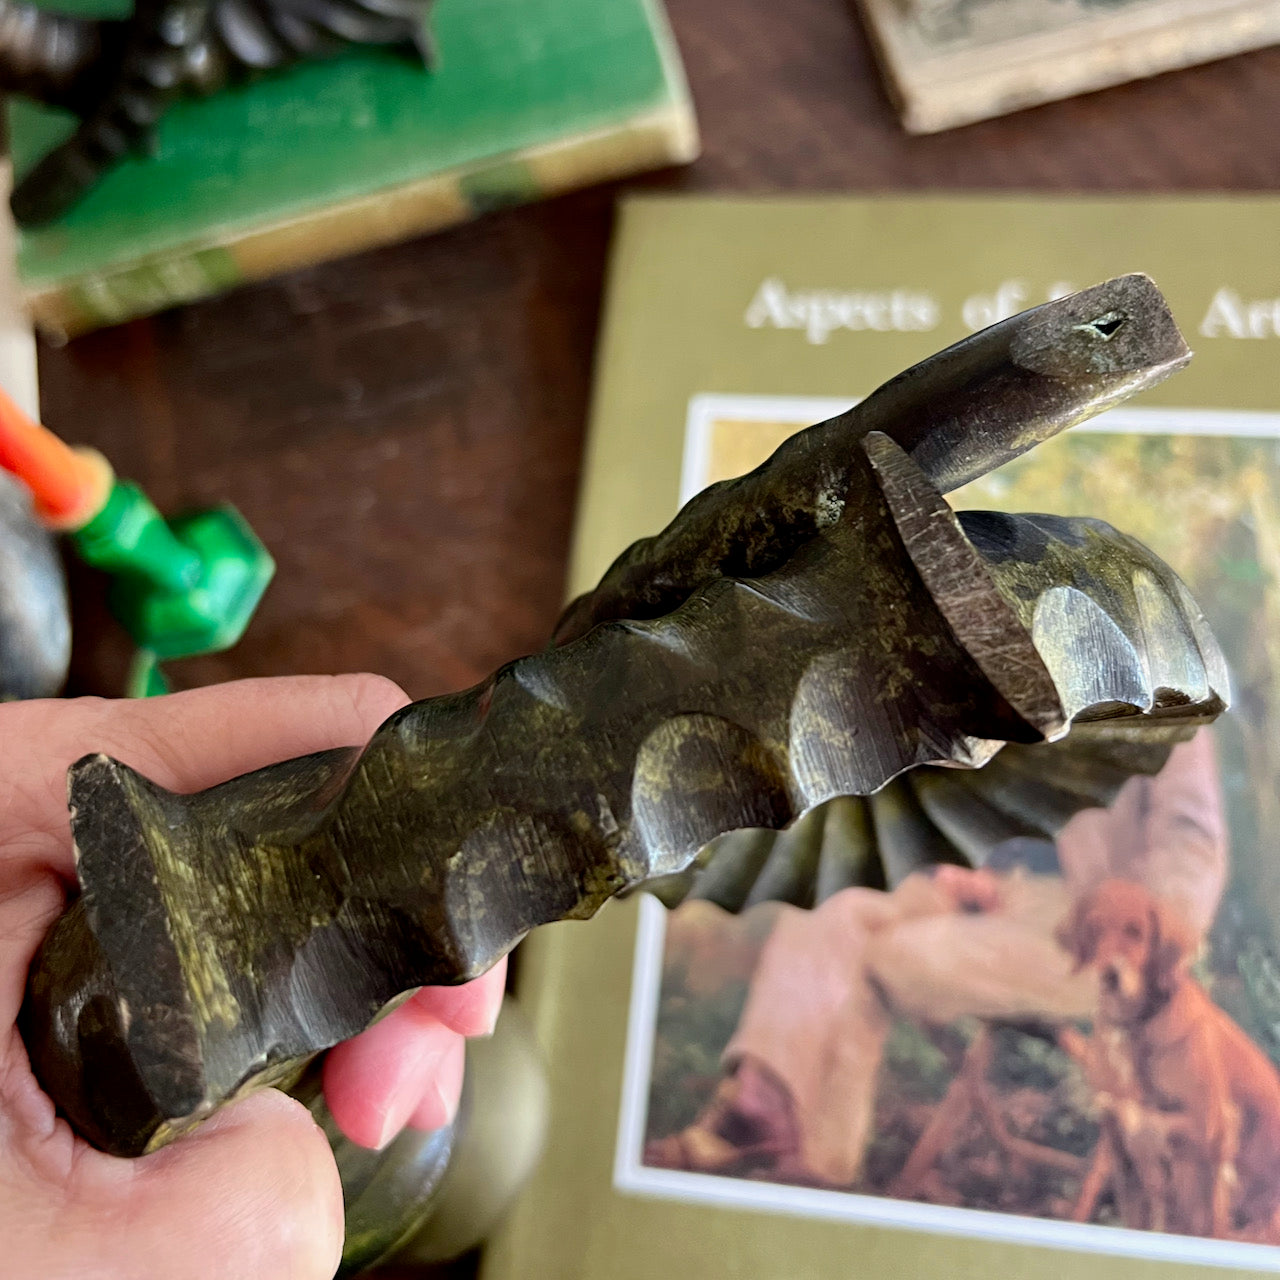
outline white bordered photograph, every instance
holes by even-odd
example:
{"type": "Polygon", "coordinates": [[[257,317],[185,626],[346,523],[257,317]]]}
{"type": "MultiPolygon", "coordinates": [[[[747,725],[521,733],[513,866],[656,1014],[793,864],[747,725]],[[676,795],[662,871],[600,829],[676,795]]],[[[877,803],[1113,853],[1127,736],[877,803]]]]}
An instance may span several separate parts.
{"type": "MultiPolygon", "coordinates": [[[[1234,702],[1230,715],[1176,747],[1159,775],[1128,782],[1109,807],[1081,810],[1051,840],[1009,839],[980,867],[927,868],[887,890],[849,887],[811,904],[766,903],[734,915],[708,902],[687,902],[668,917],[655,902],[642,904],[615,1168],[616,1188],[634,1194],[1118,1254],[1280,1271],[1280,1151],[1280,960],[1280,879],[1268,847],[1280,821],[1280,415],[1188,409],[1113,410],[948,496],[954,507],[1100,517],[1132,533],[1178,570],[1205,611],[1230,663],[1234,702]],[[1219,1097],[1237,1141],[1213,1168],[1178,1140],[1179,1097],[1219,1097]],[[1191,1032],[1178,1021],[1189,1008],[1199,1008],[1195,1041],[1211,1050],[1176,1055],[1177,1069],[1153,1078],[1140,1052],[1145,1038],[1166,1048],[1191,1032]],[[1224,1094],[1216,1073],[1228,1058],[1246,1093],[1224,1094]],[[1232,1209],[1222,1213],[1220,1187],[1230,1184],[1232,1209]]],[[[788,434],[848,409],[849,399],[698,395],[689,404],[680,499],[759,464],[788,434]]],[[[844,839],[847,821],[837,800],[808,818],[802,838],[822,843],[844,839]]]]}

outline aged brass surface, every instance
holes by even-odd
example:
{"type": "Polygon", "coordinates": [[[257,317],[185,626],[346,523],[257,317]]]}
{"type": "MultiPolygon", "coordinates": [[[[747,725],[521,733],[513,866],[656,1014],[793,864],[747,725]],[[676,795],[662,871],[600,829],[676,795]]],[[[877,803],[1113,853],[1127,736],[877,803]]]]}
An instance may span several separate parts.
{"type": "Polygon", "coordinates": [[[980,859],[997,837],[1054,832],[1076,809],[1105,801],[1128,775],[1158,770],[1170,746],[1225,708],[1228,678],[1214,639],[1179,579],[1141,545],[1094,520],[952,512],[941,494],[1177,369],[1189,355],[1154,285],[1131,275],[1011,319],[907,371],[850,413],[793,438],[756,472],[695,498],[664,533],[627,551],[592,594],[570,606],[552,648],[508,665],[474,689],[416,704],[391,717],[367,745],[284,762],[190,797],[171,794],[109,757],[88,756],[71,769],[72,826],[83,893],[52,931],[31,973],[23,1028],[38,1077],[77,1129],[104,1150],[136,1155],[169,1140],[245,1089],[283,1077],[316,1052],[355,1033],[405,988],[473,979],[541,922],[591,916],[611,895],[646,887],[672,902],[693,889],[736,908],[769,896],[808,901],[842,883],[889,881],[923,861],[980,859]],[[804,834],[807,813],[841,799],[862,853],[833,868],[804,834]],[[1037,752],[1057,752],[1051,778],[1038,777],[1037,752]]]}

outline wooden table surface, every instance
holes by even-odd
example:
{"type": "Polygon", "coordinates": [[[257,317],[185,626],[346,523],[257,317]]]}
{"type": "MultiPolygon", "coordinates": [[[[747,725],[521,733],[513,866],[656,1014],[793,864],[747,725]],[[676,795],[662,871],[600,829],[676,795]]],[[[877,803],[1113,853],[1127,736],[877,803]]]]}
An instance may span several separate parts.
{"type": "MultiPolygon", "coordinates": [[[[306,271],[40,352],[45,420],[69,439],[97,445],[166,510],[229,499],[242,509],[278,558],[278,575],[244,641],[227,655],[185,663],[173,673],[183,685],[250,675],[370,669],[392,676],[416,697],[462,687],[544,641],[561,601],[614,201],[617,185],[502,213],[450,232],[306,271]]],[[[1061,191],[1266,190],[1280,185],[1280,49],[1263,51],[923,139],[903,134],[885,98],[859,21],[846,0],[667,0],[703,125],[705,156],[693,166],[623,185],[688,192],[878,191],[921,188],[1061,191]]],[[[105,618],[95,580],[79,575],[73,690],[112,693],[121,689],[128,644],[105,618]]]]}

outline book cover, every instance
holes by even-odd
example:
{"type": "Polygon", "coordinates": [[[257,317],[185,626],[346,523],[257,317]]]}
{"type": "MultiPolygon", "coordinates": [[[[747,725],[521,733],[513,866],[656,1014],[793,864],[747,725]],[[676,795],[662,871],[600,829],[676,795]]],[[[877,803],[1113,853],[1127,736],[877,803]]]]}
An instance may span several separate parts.
{"type": "MultiPolygon", "coordinates": [[[[802,199],[634,199],[625,204],[615,249],[569,590],[586,590],[628,543],[661,527],[698,488],[755,466],[789,433],[843,411],[905,366],[1019,309],[1130,270],[1145,270],[1163,287],[1196,355],[1188,369],[1146,395],[1058,438],[953,496],[956,507],[1098,515],[1148,543],[1182,575],[1205,609],[1232,666],[1233,711],[1175,751],[1163,773],[1078,816],[1056,841],[1010,840],[980,873],[911,875],[896,891],[842,890],[807,912],[773,903],[733,917],[704,902],[668,914],[652,900],[610,905],[594,922],[541,929],[524,946],[520,993],[548,1057],[552,1096],[548,1151],[540,1170],[486,1255],[485,1280],[536,1274],[578,1280],[701,1277],[985,1276],[1006,1270],[1027,1280],[1249,1275],[1280,1271],[1280,1177],[1257,1176],[1256,1124],[1232,1169],[1256,1196],[1216,1226],[1210,1205],[1216,1173],[1181,1149],[1167,1117],[1215,1092],[1215,1068],[1188,1056],[1153,1107],[1148,1080],[1123,1079],[1084,922],[1139,901],[1142,935],[1198,997],[1266,1093],[1280,1084],[1280,878],[1269,835],[1280,823],[1280,377],[1280,270],[1267,250],[1280,224],[1276,199],[830,198],[802,199]]],[[[852,838],[837,801],[778,838],[825,844],[852,838]]]]}
{"type": "MultiPolygon", "coordinates": [[[[20,235],[19,271],[28,307],[41,327],[61,337],[147,313],[276,273],[443,227],[498,207],[693,158],[698,148],[696,126],[679,58],[659,0],[447,0],[432,11],[440,64],[430,72],[400,49],[360,48],[176,104],[162,120],[153,154],[127,159],[58,223],[20,235]]],[[[23,174],[71,125],[70,116],[11,99],[10,136],[16,171],[23,174]]],[[[80,0],[81,10],[96,12],[101,0],[80,0]]]]}
{"type": "Polygon", "coordinates": [[[892,96],[909,133],[932,133],[1027,107],[1265,46],[1280,40],[1280,6],[1272,0],[1015,0],[859,0],[892,96]]]}

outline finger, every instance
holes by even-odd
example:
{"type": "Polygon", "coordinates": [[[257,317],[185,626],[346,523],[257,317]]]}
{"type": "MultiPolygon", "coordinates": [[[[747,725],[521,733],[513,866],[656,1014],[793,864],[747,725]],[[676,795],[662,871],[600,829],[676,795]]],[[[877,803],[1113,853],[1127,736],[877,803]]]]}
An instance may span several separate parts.
{"type": "Polygon", "coordinates": [[[160,698],[112,702],[108,740],[115,747],[94,747],[115,754],[128,752],[132,758],[125,761],[161,785],[177,791],[197,790],[285,759],[335,747],[362,746],[386,718],[410,701],[401,689],[383,676],[363,675],[295,677],[237,681],[160,698]]]}
{"type": "MultiPolygon", "coordinates": [[[[326,1102],[337,1125],[348,1138],[359,1145],[380,1150],[398,1134],[418,1106],[440,1066],[454,1045],[464,1043],[459,1035],[425,1013],[418,1012],[399,1017],[389,1017],[329,1051],[324,1064],[323,1079],[326,1102]]],[[[406,1014],[407,1005],[396,1012],[406,1014]]]]}
{"type": "MultiPolygon", "coordinates": [[[[37,1274],[79,1276],[90,1258],[93,1274],[141,1280],[331,1280],[341,1257],[344,1214],[340,1182],[328,1142],[303,1106],[272,1090],[265,1090],[217,1113],[193,1134],[151,1156],[129,1162],[82,1149],[71,1164],[53,1231],[48,1226],[24,1246],[29,1256],[47,1261],[37,1274]]],[[[20,1233],[17,1246],[21,1258],[24,1244],[20,1233]]]]}
{"type": "Polygon", "coordinates": [[[402,1008],[395,1011],[390,1017],[411,1016],[413,1010],[424,1012],[463,1036],[488,1035],[492,1033],[500,1011],[504,992],[507,964],[505,956],[501,961],[479,979],[461,986],[421,988],[402,1008]]]}
{"type": "Polygon", "coordinates": [[[48,874],[30,870],[21,876],[0,878],[0,882],[7,881],[0,890],[0,1027],[9,1028],[17,1017],[24,995],[29,965],[41,941],[65,906],[65,893],[56,879],[48,874]]]}
{"type": "MultiPolygon", "coordinates": [[[[222,1274],[262,1278],[286,1276],[300,1280],[330,1280],[340,1260],[343,1237],[343,1202],[340,1181],[327,1139],[303,1106],[273,1090],[266,1090],[220,1113],[189,1138],[140,1163],[131,1216],[139,1226],[151,1272],[129,1269],[121,1274],[167,1276],[222,1274]],[[175,1207],[186,1205],[197,1211],[181,1216],[181,1230],[175,1233],[175,1207]],[[162,1266],[155,1266],[157,1251],[169,1253],[162,1266]],[[208,1270],[208,1258],[219,1259],[217,1270],[208,1270]]],[[[131,1240],[128,1251],[142,1264],[143,1249],[131,1240]]]]}
{"type": "Polygon", "coordinates": [[[506,958],[478,980],[458,988],[424,988],[375,1026],[329,1053],[325,1069],[326,1101],[340,1129],[357,1144],[381,1149],[407,1123],[434,1128],[449,1122],[457,1110],[465,1052],[461,1036],[490,1034],[496,1022],[505,988],[506,958]],[[453,1036],[441,1036],[442,1028],[453,1036]]]}
{"type": "Polygon", "coordinates": [[[147,700],[78,699],[65,702],[13,703],[0,708],[0,757],[12,764],[0,810],[0,833],[30,829],[48,837],[41,852],[64,876],[71,873],[70,839],[66,815],[66,767],[85,754],[100,751],[115,756],[164,787],[179,791],[197,790],[287,758],[336,747],[362,745],[388,716],[409,700],[392,681],[368,675],[245,680],[147,700]]]}
{"type": "Polygon", "coordinates": [[[457,1113],[462,1091],[466,1056],[465,1040],[457,1039],[449,1047],[437,1066],[417,1106],[407,1119],[407,1127],[423,1131],[433,1131],[451,1123],[457,1113]]]}

